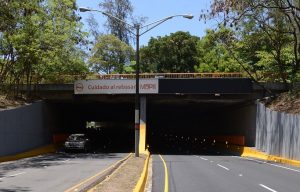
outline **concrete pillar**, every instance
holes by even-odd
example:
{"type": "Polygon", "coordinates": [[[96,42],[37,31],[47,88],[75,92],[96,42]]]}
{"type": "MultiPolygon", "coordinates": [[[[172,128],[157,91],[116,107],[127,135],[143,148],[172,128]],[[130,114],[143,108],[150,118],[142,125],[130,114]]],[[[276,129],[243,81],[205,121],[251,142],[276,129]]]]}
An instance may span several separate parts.
{"type": "Polygon", "coordinates": [[[140,131],[139,148],[139,152],[141,153],[145,153],[146,147],[146,96],[142,96],[141,98],[140,96],[140,131]]]}

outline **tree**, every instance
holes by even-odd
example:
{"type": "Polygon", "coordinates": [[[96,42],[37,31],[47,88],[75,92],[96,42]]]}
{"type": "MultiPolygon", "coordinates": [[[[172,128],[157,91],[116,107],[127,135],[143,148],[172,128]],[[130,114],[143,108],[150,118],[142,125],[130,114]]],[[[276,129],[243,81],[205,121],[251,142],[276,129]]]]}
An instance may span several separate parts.
{"type": "Polygon", "coordinates": [[[241,66],[231,57],[231,53],[227,49],[222,40],[224,37],[228,38],[228,36],[234,36],[234,32],[231,30],[226,28],[222,28],[217,31],[211,30],[207,30],[205,35],[202,39],[198,41],[197,47],[198,51],[198,57],[199,65],[195,66],[196,72],[241,72],[242,70],[241,66]]]}
{"type": "MultiPolygon", "coordinates": [[[[105,12],[126,22],[127,22],[130,17],[132,16],[133,10],[130,0],[104,0],[104,2],[99,4],[99,5],[105,12]]],[[[119,38],[120,40],[125,42],[125,43],[129,44],[130,35],[131,35],[129,31],[127,30],[129,26],[117,20],[110,17],[109,16],[107,21],[106,26],[110,32],[112,34],[119,38]]]]}
{"type": "Polygon", "coordinates": [[[0,20],[5,22],[0,27],[0,79],[2,84],[10,84],[17,96],[19,84],[28,84],[28,95],[30,86],[33,82],[37,83],[49,80],[49,77],[57,78],[61,75],[68,73],[86,73],[87,69],[82,58],[82,52],[78,47],[86,34],[81,33],[79,19],[75,13],[76,7],[75,0],[33,0],[27,1],[11,0],[9,1],[1,1],[0,12],[0,20]]]}
{"type": "MultiPolygon", "coordinates": [[[[214,0],[212,4],[212,9],[209,15],[214,17],[222,15],[223,23],[232,27],[234,27],[238,30],[244,30],[245,23],[253,23],[254,28],[259,29],[268,39],[271,50],[267,52],[273,56],[273,68],[275,72],[279,73],[282,81],[286,82],[286,76],[292,82],[298,81],[300,60],[299,58],[300,50],[300,19],[299,15],[300,7],[299,1],[281,0],[258,0],[254,1],[250,0],[243,1],[233,0],[214,0]],[[290,46],[292,46],[294,55],[292,60],[282,60],[287,57],[282,53],[288,51],[290,46]]],[[[266,56],[268,55],[259,53],[259,57],[266,56]]],[[[202,13],[201,18],[207,18],[202,13]]]]}
{"type": "Polygon", "coordinates": [[[126,63],[130,63],[130,61],[133,55],[133,51],[132,47],[123,42],[113,35],[103,35],[98,37],[98,39],[95,45],[92,50],[92,54],[89,60],[90,67],[91,67],[93,71],[100,73],[104,73],[108,74],[113,73],[123,73],[125,66],[126,68],[126,63]],[[124,62],[119,58],[125,58],[124,62]]]}
{"type": "Polygon", "coordinates": [[[194,72],[194,66],[197,65],[197,42],[199,39],[198,37],[190,35],[188,32],[184,32],[178,31],[180,32],[173,33],[169,36],[155,38],[151,38],[147,46],[143,47],[141,50],[141,72],[163,72],[167,73],[176,72],[194,72]]]}

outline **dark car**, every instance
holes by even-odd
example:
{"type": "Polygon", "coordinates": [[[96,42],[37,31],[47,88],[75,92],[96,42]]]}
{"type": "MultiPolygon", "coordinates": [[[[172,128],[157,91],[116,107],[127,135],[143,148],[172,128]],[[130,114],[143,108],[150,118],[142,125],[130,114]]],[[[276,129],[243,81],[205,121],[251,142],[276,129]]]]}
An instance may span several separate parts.
{"type": "Polygon", "coordinates": [[[64,144],[64,147],[66,151],[76,150],[80,151],[84,151],[86,152],[90,150],[91,148],[91,142],[89,138],[84,134],[71,134],[68,138],[64,144]]]}

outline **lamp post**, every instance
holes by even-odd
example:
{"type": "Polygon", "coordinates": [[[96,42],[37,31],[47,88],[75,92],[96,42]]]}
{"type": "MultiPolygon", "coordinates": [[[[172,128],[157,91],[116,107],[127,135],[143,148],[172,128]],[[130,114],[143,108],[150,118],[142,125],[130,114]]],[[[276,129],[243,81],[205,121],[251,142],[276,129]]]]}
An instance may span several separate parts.
{"type": "Polygon", "coordinates": [[[140,36],[141,36],[152,29],[166,21],[175,17],[183,17],[188,19],[192,19],[194,15],[188,14],[182,14],[169,16],[164,18],[142,26],[140,24],[136,24],[132,25],[123,20],[116,17],[108,13],[98,10],[87,8],[81,7],[79,8],[80,12],[94,11],[99,12],[106,16],[122,23],[130,27],[125,27],[128,31],[134,35],[135,35],[136,41],[136,68],[135,72],[136,80],[135,103],[135,157],[139,157],[139,142],[140,120],[140,107],[139,82],[140,64],[139,45],[139,40],[140,36]],[[145,30],[141,32],[140,29],[145,29],[145,30]],[[135,29],[135,32],[132,31],[132,28],[135,29]]]}

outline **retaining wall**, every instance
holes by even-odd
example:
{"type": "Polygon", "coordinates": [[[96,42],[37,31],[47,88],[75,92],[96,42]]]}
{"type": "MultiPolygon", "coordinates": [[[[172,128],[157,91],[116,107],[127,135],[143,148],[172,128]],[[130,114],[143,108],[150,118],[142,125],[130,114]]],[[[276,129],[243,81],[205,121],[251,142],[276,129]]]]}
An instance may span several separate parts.
{"type": "Polygon", "coordinates": [[[257,149],[271,155],[274,155],[290,159],[296,160],[300,160],[300,116],[281,112],[272,111],[264,106],[266,105],[257,102],[256,132],[256,149],[257,149]]]}
{"type": "Polygon", "coordinates": [[[0,157],[3,156],[12,155],[40,147],[51,143],[51,136],[50,132],[47,128],[46,114],[47,110],[46,108],[46,104],[42,102],[39,102],[32,104],[13,109],[0,111],[0,157]]]}

